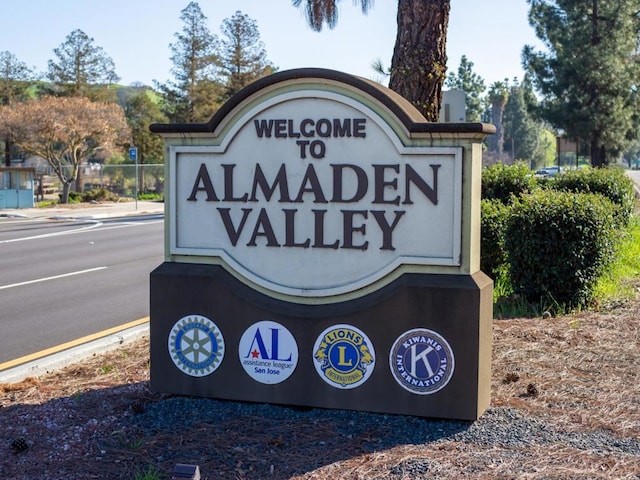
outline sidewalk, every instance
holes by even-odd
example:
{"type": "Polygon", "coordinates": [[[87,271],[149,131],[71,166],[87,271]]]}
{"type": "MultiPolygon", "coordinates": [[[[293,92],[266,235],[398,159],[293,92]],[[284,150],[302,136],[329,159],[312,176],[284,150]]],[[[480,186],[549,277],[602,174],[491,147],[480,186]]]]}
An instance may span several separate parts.
{"type": "Polygon", "coordinates": [[[142,201],[138,200],[137,205],[135,201],[119,202],[110,202],[91,204],[86,203],[76,204],[57,205],[49,207],[37,208],[11,209],[0,209],[0,217],[23,218],[65,218],[88,219],[96,219],[148,214],[164,214],[164,202],[142,201]]]}

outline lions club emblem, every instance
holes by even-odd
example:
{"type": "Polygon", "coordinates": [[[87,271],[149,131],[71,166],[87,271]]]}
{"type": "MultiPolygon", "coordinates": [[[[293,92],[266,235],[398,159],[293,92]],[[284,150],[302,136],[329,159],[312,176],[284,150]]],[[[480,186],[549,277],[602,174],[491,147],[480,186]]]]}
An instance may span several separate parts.
{"type": "Polygon", "coordinates": [[[314,347],[314,364],[317,372],[324,381],[334,387],[348,389],[357,387],[365,382],[372,374],[375,364],[375,353],[373,345],[368,337],[361,330],[349,325],[336,325],[326,329],[317,337],[314,347]]]}

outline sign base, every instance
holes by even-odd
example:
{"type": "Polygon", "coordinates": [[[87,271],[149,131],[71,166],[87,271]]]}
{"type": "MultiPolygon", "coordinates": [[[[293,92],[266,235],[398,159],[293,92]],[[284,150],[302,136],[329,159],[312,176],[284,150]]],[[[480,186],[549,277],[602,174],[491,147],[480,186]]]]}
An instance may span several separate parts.
{"type": "Polygon", "coordinates": [[[220,266],[165,262],[151,273],[151,390],[158,392],[192,395],[221,399],[467,420],[477,420],[490,404],[492,333],[492,280],[480,271],[472,275],[405,274],[379,290],[365,296],[339,303],[316,305],[286,302],[257,292],[241,282],[220,266]]]}

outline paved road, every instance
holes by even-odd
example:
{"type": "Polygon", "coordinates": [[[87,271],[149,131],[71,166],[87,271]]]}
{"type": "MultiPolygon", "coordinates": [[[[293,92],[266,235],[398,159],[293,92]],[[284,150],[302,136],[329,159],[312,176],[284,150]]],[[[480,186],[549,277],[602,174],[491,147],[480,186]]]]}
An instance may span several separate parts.
{"type": "Polygon", "coordinates": [[[26,355],[147,316],[149,311],[149,273],[163,261],[163,215],[142,216],[96,220],[3,219],[0,223],[0,339],[0,363],[26,355]]]}

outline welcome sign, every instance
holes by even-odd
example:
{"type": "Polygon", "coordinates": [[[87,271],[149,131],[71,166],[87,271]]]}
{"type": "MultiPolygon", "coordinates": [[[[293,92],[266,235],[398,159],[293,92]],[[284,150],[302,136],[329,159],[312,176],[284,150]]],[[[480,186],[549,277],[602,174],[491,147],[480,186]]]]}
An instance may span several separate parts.
{"type": "Polygon", "coordinates": [[[327,70],[305,69],[279,73],[252,84],[229,101],[207,124],[152,125],[152,130],[166,138],[167,172],[166,262],[151,275],[152,387],[162,391],[236,399],[475,419],[488,404],[488,385],[480,385],[490,368],[490,280],[479,271],[479,205],[480,141],[493,127],[482,124],[427,124],[413,107],[388,89],[359,78],[327,70]]]}
{"type": "Polygon", "coordinates": [[[462,162],[462,148],[406,147],[378,114],[353,102],[324,91],[307,91],[304,98],[293,101],[295,94],[279,95],[245,113],[219,146],[176,146],[171,149],[172,167],[171,177],[172,216],[176,221],[171,240],[171,254],[217,257],[239,275],[267,289],[292,295],[327,296],[355,290],[392,272],[404,264],[460,266],[462,162]],[[308,112],[314,112],[318,118],[307,118],[308,112]]]}

